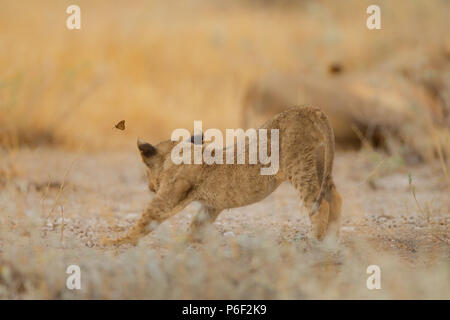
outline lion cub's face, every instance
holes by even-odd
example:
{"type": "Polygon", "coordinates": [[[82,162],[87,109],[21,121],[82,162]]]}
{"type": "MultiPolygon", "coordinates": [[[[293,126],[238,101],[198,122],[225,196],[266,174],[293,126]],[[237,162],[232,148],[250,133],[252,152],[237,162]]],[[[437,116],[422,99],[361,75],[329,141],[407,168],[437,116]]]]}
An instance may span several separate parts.
{"type": "Polygon", "coordinates": [[[137,145],[141,155],[143,161],[147,168],[146,173],[148,180],[148,184],[150,191],[155,192],[159,189],[160,177],[162,170],[164,162],[168,155],[170,158],[170,153],[172,149],[175,144],[170,140],[161,142],[155,146],[141,140],[138,140],[137,145]]]}
{"type": "MultiPolygon", "coordinates": [[[[170,158],[172,149],[180,142],[168,140],[163,141],[154,146],[149,143],[143,141],[138,138],[137,145],[139,150],[143,161],[147,168],[146,172],[148,180],[148,184],[150,191],[154,192],[158,191],[162,173],[165,161],[170,158]]],[[[194,143],[199,139],[192,135],[188,142],[194,143]]],[[[203,133],[200,140],[203,145],[203,133]]]]}

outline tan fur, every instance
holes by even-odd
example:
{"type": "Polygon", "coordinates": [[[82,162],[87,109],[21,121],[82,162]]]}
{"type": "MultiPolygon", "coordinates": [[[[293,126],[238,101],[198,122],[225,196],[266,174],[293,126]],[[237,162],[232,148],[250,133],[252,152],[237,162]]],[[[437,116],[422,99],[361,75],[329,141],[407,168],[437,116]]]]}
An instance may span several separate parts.
{"type": "MultiPolygon", "coordinates": [[[[107,244],[137,243],[140,238],[153,230],[163,221],[181,210],[193,200],[202,203],[202,209],[193,220],[190,229],[190,237],[195,240],[201,238],[202,228],[213,222],[224,209],[245,206],[262,200],[275,190],[284,181],[289,181],[299,192],[304,205],[310,214],[314,236],[319,240],[323,240],[326,235],[337,237],[339,232],[341,199],[332,180],[332,169],[334,153],[334,137],[332,129],[325,114],[320,109],[308,107],[293,107],[277,115],[265,123],[261,128],[279,129],[279,171],[274,175],[260,175],[261,164],[185,164],[175,165],[171,159],[171,150],[179,142],[163,141],[154,147],[146,143],[138,142],[142,158],[148,169],[149,189],[157,193],[138,221],[122,238],[106,241],[107,244]],[[312,208],[317,203],[316,213],[312,208]]],[[[267,142],[270,147],[270,133],[267,142]]]]}

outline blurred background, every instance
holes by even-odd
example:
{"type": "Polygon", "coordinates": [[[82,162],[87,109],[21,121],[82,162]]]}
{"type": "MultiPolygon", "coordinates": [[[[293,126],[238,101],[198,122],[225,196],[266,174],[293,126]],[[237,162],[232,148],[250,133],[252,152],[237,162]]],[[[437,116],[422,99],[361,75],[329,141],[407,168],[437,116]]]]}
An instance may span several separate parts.
{"type": "MultiPolygon", "coordinates": [[[[415,87],[420,91],[426,89],[439,96],[439,105],[428,108],[442,120],[448,113],[449,64],[450,48],[448,12],[450,5],[446,0],[402,0],[397,1],[257,0],[208,1],[204,0],[162,1],[4,1],[0,1],[0,144],[11,147],[47,145],[72,149],[82,144],[89,149],[112,148],[134,148],[136,136],[141,136],[153,142],[168,138],[173,130],[181,127],[192,130],[193,120],[203,120],[203,128],[240,128],[246,115],[242,111],[249,88],[263,79],[282,78],[275,85],[275,93],[300,78],[318,80],[313,86],[319,96],[323,94],[321,87],[333,87],[336,76],[369,75],[379,83],[386,83],[385,76],[396,73],[418,82],[426,80],[436,85],[423,84],[415,87]],[[67,30],[66,25],[66,7],[75,3],[81,7],[81,30],[67,30]],[[366,9],[372,3],[381,7],[381,30],[368,30],[366,9]],[[119,120],[126,120],[126,131],[111,130],[119,120]],[[438,60],[437,65],[429,66],[433,60],[438,60]],[[429,68],[428,73],[424,74],[424,64],[429,68]]],[[[362,92],[372,88],[366,77],[362,82],[357,78],[349,81],[364,84],[362,92]]],[[[320,107],[328,108],[337,98],[334,92],[320,107]]],[[[409,106],[415,98],[399,95],[409,106]]],[[[297,96],[289,104],[307,102],[297,96]]],[[[371,117],[370,112],[359,117],[371,117]]]]}

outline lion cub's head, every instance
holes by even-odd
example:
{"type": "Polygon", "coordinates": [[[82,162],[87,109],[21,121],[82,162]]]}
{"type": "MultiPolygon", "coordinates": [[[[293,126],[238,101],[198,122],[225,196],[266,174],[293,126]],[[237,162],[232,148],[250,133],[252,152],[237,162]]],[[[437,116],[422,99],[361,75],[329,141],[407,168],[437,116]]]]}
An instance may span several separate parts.
{"type": "Polygon", "coordinates": [[[161,142],[154,146],[153,145],[139,139],[138,138],[137,145],[141,155],[142,160],[146,166],[146,173],[148,180],[148,186],[151,192],[157,192],[159,187],[160,175],[162,171],[163,164],[168,155],[170,158],[170,152],[173,147],[173,142],[169,140],[161,142]]]}
{"type": "MultiPolygon", "coordinates": [[[[168,140],[163,141],[154,146],[154,145],[138,139],[137,144],[139,150],[143,161],[147,168],[146,172],[148,180],[148,184],[150,191],[154,192],[158,192],[161,176],[165,161],[170,158],[172,149],[179,142],[168,140]]],[[[190,139],[190,142],[193,143],[197,141],[193,135],[190,139]]],[[[201,140],[203,144],[203,135],[201,140]]]]}

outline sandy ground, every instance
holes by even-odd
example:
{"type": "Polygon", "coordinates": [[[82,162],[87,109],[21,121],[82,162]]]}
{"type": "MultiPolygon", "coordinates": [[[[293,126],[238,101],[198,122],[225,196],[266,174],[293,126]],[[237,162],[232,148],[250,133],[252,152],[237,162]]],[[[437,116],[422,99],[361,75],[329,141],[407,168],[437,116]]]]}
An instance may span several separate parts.
{"type": "MultiPolygon", "coordinates": [[[[153,196],[147,189],[143,168],[137,152],[93,153],[72,153],[50,149],[19,150],[2,158],[3,168],[14,168],[15,174],[2,181],[0,196],[0,206],[2,225],[0,235],[0,262],[4,250],[14,248],[20,253],[23,244],[20,239],[28,237],[35,231],[29,230],[25,221],[34,221],[39,231],[38,237],[45,247],[57,246],[58,241],[66,252],[84,247],[101,256],[104,249],[97,248],[97,240],[104,234],[115,237],[126,230],[139,216],[140,212],[153,196]],[[19,241],[12,241],[10,234],[17,234],[19,241]]],[[[344,200],[341,233],[341,246],[349,248],[356,242],[366,242],[378,250],[362,253],[367,261],[377,264],[377,252],[390,253],[408,267],[426,266],[437,259],[448,262],[450,257],[449,239],[450,211],[449,189],[439,164],[407,166],[401,165],[392,167],[380,165],[364,152],[339,152],[336,157],[334,170],[335,180],[344,200]],[[408,173],[412,173],[413,183],[420,208],[414,199],[408,179],[408,173]]],[[[273,239],[278,243],[297,243],[308,236],[309,220],[293,187],[285,182],[271,195],[259,203],[223,212],[214,224],[215,236],[223,240],[245,236],[256,239],[260,236],[273,239]]],[[[194,203],[161,226],[158,231],[146,237],[141,247],[158,250],[168,250],[166,244],[184,233],[193,215],[197,212],[199,205],[194,203]]]]}

